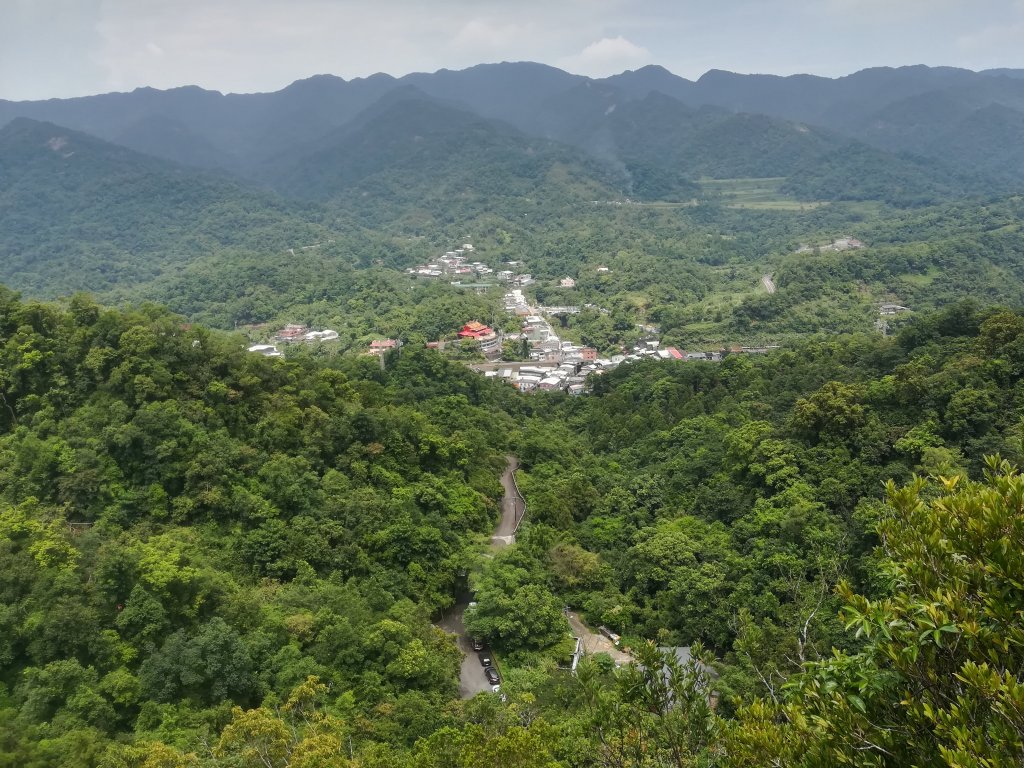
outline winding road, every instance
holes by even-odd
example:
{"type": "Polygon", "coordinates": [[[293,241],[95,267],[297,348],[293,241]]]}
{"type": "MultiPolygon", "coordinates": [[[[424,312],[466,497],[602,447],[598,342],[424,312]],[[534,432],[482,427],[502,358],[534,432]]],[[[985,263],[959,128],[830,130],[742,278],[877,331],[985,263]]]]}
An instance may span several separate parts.
{"type": "Polygon", "coordinates": [[[508,456],[506,468],[501,477],[501,482],[504,492],[501,503],[501,516],[498,524],[491,538],[492,548],[500,548],[514,543],[516,530],[521,516],[525,510],[525,502],[516,487],[513,475],[518,466],[518,460],[512,456],[508,456]]]}
{"type": "MultiPolygon", "coordinates": [[[[443,615],[437,626],[445,631],[455,635],[458,647],[463,655],[460,674],[460,698],[469,699],[481,692],[488,692],[492,689],[485,676],[476,652],[472,650],[471,641],[466,633],[463,621],[463,615],[471,596],[467,593],[458,598],[455,605],[443,615]]],[[[518,466],[516,457],[508,456],[506,467],[501,477],[501,482],[504,492],[501,503],[501,517],[491,537],[491,549],[496,550],[514,543],[516,530],[520,519],[525,510],[525,502],[515,486],[513,475],[518,466]]]]}

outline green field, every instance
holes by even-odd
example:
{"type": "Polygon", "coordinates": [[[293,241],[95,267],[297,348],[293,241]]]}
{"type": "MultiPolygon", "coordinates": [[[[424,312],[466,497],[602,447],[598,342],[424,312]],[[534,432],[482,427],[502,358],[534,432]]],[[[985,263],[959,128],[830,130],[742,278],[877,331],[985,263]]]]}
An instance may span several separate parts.
{"type": "Polygon", "coordinates": [[[779,190],[786,177],[768,177],[762,178],[711,179],[706,177],[699,182],[704,193],[720,196],[728,207],[760,210],[796,211],[809,210],[828,204],[824,202],[802,202],[784,194],[779,190]]]}

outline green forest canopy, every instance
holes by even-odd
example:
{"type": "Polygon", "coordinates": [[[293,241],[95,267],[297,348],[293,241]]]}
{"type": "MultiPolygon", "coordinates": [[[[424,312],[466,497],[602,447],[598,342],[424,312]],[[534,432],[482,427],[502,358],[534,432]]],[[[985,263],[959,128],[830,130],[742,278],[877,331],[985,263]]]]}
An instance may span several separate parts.
{"type": "Polygon", "coordinates": [[[27,302],[6,291],[0,298],[0,489],[0,592],[0,760],[12,765],[137,766],[192,765],[489,766],[499,758],[521,766],[763,765],[767,756],[784,765],[1009,765],[1020,746],[1014,656],[1020,629],[1010,583],[1019,578],[1020,478],[1005,460],[1019,461],[1024,318],[1012,312],[963,304],[911,322],[895,339],[871,335],[814,338],[764,358],[731,357],[720,364],[645,364],[623,367],[599,380],[588,398],[524,398],[427,350],[407,347],[381,368],[364,358],[269,360],[245,353],[240,338],[206,330],[156,307],[112,312],[79,295],[59,306],[27,302]],[[450,603],[460,572],[477,568],[482,609],[504,604],[499,623],[478,625],[505,660],[504,696],[457,701],[458,652],[429,619],[450,603]],[[555,670],[567,633],[558,607],[567,601],[623,634],[650,670],[665,663],[667,675],[613,670],[600,655],[573,677],[555,670]],[[531,514],[516,546],[481,562],[477,545],[495,520],[499,471],[508,452],[518,454],[531,514]],[[688,665],[661,656],[646,641],[695,649],[688,665]]]}

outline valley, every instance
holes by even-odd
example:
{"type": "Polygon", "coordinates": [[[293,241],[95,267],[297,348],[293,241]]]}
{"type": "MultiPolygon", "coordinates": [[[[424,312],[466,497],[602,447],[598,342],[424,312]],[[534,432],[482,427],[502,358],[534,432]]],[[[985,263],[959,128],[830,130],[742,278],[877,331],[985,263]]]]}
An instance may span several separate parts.
{"type": "Polygon", "coordinates": [[[643,768],[795,766],[1013,765],[1020,755],[1020,597],[1012,586],[1024,578],[1020,464],[1024,459],[1024,79],[1013,73],[920,67],[876,68],[841,77],[739,75],[715,69],[692,81],[653,66],[597,78],[526,62],[347,80],[323,74],[265,94],[226,94],[194,87],[0,104],[0,766],[78,768],[643,768]]]}

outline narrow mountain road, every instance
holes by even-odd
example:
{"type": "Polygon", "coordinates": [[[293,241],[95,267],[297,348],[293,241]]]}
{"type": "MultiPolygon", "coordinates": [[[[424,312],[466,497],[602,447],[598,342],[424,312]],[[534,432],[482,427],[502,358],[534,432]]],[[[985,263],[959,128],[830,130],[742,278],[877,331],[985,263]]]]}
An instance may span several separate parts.
{"type": "Polygon", "coordinates": [[[491,686],[484,674],[483,669],[476,652],[472,651],[471,641],[466,633],[463,623],[463,614],[468,602],[468,595],[456,603],[443,617],[438,623],[439,627],[445,631],[455,635],[457,646],[463,655],[460,671],[460,679],[459,692],[461,699],[470,699],[478,693],[491,691],[491,686]]]}
{"type": "Polygon", "coordinates": [[[501,517],[492,537],[492,548],[500,548],[515,542],[514,536],[519,520],[525,509],[525,504],[516,487],[513,475],[518,466],[518,460],[512,456],[507,456],[508,463],[501,477],[501,481],[504,491],[501,504],[501,517]]]}
{"type": "Polygon", "coordinates": [[[761,281],[767,291],[770,295],[776,293],[776,286],[773,280],[773,276],[771,274],[767,274],[762,276],[761,281]]]}
{"type": "MultiPolygon", "coordinates": [[[[484,675],[483,666],[480,662],[477,653],[472,650],[471,640],[466,632],[463,621],[463,615],[472,595],[466,594],[459,597],[455,605],[447,611],[437,623],[438,627],[456,636],[457,645],[463,656],[460,672],[460,685],[459,690],[461,699],[470,699],[478,693],[491,691],[492,687],[484,675]]],[[[501,502],[501,517],[491,539],[491,549],[496,550],[514,543],[516,527],[524,512],[525,502],[516,489],[513,474],[518,466],[518,459],[508,455],[506,468],[500,477],[504,492],[501,502]]]]}

